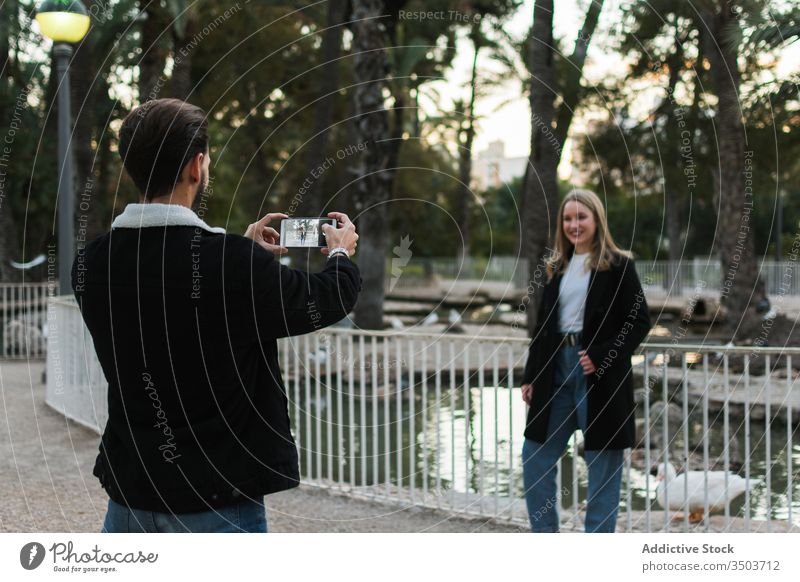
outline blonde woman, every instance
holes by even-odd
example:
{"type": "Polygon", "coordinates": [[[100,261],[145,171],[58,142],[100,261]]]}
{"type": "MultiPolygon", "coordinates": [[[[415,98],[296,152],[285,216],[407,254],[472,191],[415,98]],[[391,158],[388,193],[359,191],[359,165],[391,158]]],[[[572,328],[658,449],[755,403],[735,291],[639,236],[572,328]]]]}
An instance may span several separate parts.
{"type": "Polygon", "coordinates": [[[554,252],[547,259],[548,282],[545,286],[523,379],[522,396],[529,405],[522,456],[526,501],[532,532],[558,532],[559,524],[556,490],[556,466],[566,447],[568,440],[578,427],[583,432],[589,477],[585,524],[586,532],[615,532],[619,502],[624,448],[633,446],[635,437],[633,388],[630,357],[651,329],[648,309],[631,255],[616,245],[609,231],[603,203],[592,191],[575,189],[567,195],[559,208],[554,252]]]}

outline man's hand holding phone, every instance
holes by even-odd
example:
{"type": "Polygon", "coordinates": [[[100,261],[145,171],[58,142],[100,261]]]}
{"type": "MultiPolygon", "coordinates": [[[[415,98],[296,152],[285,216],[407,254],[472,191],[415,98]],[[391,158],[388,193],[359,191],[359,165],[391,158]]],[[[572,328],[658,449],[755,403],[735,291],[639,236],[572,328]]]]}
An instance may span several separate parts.
{"type": "Polygon", "coordinates": [[[328,255],[331,249],[344,248],[352,258],[357,246],[358,235],[355,226],[346,214],[337,212],[331,212],[326,215],[337,220],[338,225],[337,229],[328,223],[321,226],[327,245],[320,250],[323,254],[328,255]]]}
{"type": "Polygon", "coordinates": [[[280,236],[277,230],[267,225],[274,219],[284,219],[289,217],[285,214],[281,213],[269,213],[257,222],[249,225],[244,236],[253,240],[266,250],[278,254],[283,254],[288,252],[288,248],[280,245],[280,236]]]}

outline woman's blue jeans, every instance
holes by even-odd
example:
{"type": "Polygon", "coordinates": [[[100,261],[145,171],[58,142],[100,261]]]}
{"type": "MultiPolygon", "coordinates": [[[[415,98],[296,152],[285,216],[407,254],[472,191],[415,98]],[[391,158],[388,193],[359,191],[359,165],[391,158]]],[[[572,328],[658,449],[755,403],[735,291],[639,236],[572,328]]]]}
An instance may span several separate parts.
{"type": "MultiPolygon", "coordinates": [[[[559,532],[559,519],[556,492],[557,465],[565,450],[570,437],[578,427],[585,433],[587,420],[586,380],[579,359],[580,345],[562,347],[556,355],[555,380],[546,441],[542,444],[525,438],[522,452],[525,495],[530,524],[533,532],[559,532]]],[[[589,473],[589,481],[585,523],[585,532],[615,532],[618,513],[624,450],[618,449],[586,450],[585,457],[589,473]]]]}
{"type": "Polygon", "coordinates": [[[262,500],[245,500],[236,504],[202,512],[174,514],[150,511],[130,508],[110,500],[104,524],[100,533],[267,533],[266,509],[262,500]]]}

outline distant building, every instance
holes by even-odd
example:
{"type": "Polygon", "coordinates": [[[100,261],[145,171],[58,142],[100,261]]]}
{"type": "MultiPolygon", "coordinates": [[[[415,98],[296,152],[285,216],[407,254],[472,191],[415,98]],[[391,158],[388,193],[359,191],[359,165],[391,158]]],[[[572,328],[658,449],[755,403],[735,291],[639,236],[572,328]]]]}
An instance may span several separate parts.
{"type": "Polygon", "coordinates": [[[491,188],[498,187],[524,175],[528,161],[528,157],[515,157],[511,158],[505,157],[505,144],[500,139],[490,143],[487,149],[479,153],[472,166],[472,182],[471,187],[478,192],[491,188]]]}

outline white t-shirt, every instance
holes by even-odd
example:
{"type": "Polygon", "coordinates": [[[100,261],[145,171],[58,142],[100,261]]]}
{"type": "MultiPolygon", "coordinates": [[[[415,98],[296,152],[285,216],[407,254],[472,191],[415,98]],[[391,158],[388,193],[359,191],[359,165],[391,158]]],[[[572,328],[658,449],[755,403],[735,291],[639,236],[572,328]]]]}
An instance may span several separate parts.
{"type": "Polygon", "coordinates": [[[586,262],[591,253],[574,253],[561,280],[559,290],[559,328],[561,333],[576,333],[582,331],[586,299],[591,272],[586,262]]]}

